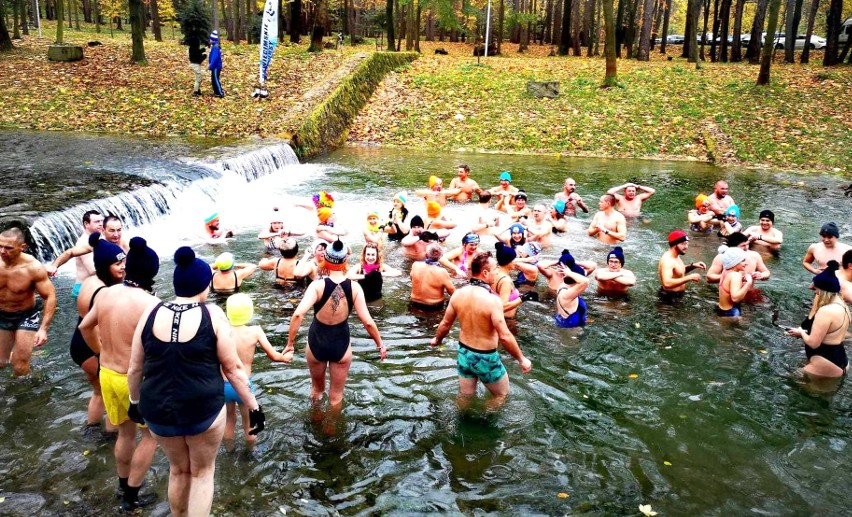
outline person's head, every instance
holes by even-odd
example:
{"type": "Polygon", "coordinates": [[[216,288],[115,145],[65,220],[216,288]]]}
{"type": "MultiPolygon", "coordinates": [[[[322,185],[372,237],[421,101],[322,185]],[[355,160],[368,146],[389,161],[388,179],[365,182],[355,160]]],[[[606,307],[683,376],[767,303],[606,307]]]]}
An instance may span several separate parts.
{"type": "Polygon", "coordinates": [[[347,266],[348,250],[346,246],[339,239],[326,248],[324,258],[326,268],[332,271],[345,271],[347,266]]]}
{"type": "Polygon", "coordinates": [[[524,190],[519,190],[515,195],[514,202],[515,200],[515,210],[518,211],[523,210],[526,206],[528,197],[524,190]]]}
{"type": "Polygon", "coordinates": [[[813,278],[813,286],[817,293],[816,305],[818,308],[828,304],[840,293],[841,288],[839,280],[836,273],[839,269],[841,265],[836,261],[830,260],[825,269],[813,278]]]}
{"type": "Polygon", "coordinates": [[[470,254],[476,251],[479,245],[480,241],[480,237],[476,233],[470,232],[464,236],[462,240],[462,244],[464,248],[466,253],[470,254]]]}
{"type": "Polygon", "coordinates": [[[362,250],[361,259],[362,264],[377,264],[381,265],[381,255],[379,245],[371,242],[366,244],[362,250]]]}
{"type": "Polygon", "coordinates": [[[728,247],[737,247],[745,251],[749,250],[749,242],[747,236],[741,232],[735,232],[727,236],[726,241],[728,247]]]}
{"type": "Polygon", "coordinates": [[[599,210],[607,210],[613,207],[615,203],[615,195],[607,193],[601,196],[599,200],[599,210]]]}
{"type": "MultiPolygon", "coordinates": [[[[135,237],[130,240],[125,266],[125,283],[151,291],[154,283],[154,279],[159,269],[159,258],[156,252],[147,246],[147,242],[142,237],[135,237]]],[[[208,265],[204,264],[209,274],[210,270],[208,265]]]]}
{"type": "Polygon", "coordinates": [[[490,192],[486,191],[482,191],[478,193],[479,198],[479,202],[482,206],[487,207],[490,203],[492,198],[492,194],[490,192]]]}
{"type": "Polygon", "coordinates": [[[393,198],[393,206],[395,210],[401,210],[407,203],[407,194],[404,192],[398,192],[393,198]]]}
{"type": "Polygon", "coordinates": [[[90,210],[85,212],[82,218],[82,223],[85,231],[90,233],[103,231],[103,227],[104,217],[96,210],[90,210]]]}
{"type": "Polygon", "coordinates": [[[293,237],[289,237],[285,239],[280,239],[278,242],[278,249],[280,253],[283,258],[291,259],[297,257],[299,252],[299,249],[297,241],[293,237]]]}
{"type": "Polygon", "coordinates": [[[275,233],[280,232],[283,228],[284,224],[283,217],[281,213],[278,208],[273,208],[272,215],[271,213],[270,219],[269,232],[275,233]]]}
{"type": "Polygon", "coordinates": [[[254,313],[254,305],[252,300],[248,294],[239,293],[229,296],[226,302],[226,313],[231,326],[237,327],[246,325],[251,319],[254,313]]]}
{"type": "Polygon", "coordinates": [[[698,195],[695,199],[695,207],[699,213],[703,214],[707,212],[709,208],[710,204],[708,196],[702,193],[698,195]]]}
{"type": "Polygon", "coordinates": [[[224,272],[228,271],[234,268],[235,262],[235,258],[233,254],[229,252],[224,252],[217,257],[215,261],[215,266],[219,271],[224,272]]]}
{"type": "Polygon", "coordinates": [[[411,220],[410,226],[410,230],[413,235],[420,235],[421,232],[423,232],[425,225],[423,219],[419,215],[415,215],[411,220]]]}
{"type": "Polygon", "coordinates": [[[434,201],[427,201],[426,204],[426,209],[428,217],[432,218],[436,218],[440,216],[441,212],[441,208],[440,204],[434,201]]]}
{"type": "Polygon", "coordinates": [[[426,248],[425,255],[426,259],[432,262],[437,262],[443,255],[444,250],[439,242],[430,242],[426,248]]]}
{"type": "Polygon", "coordinates": [[[327,241],[318,240],[313,243],[312,248],[313,252],[312,253],[316,262],[321,265],[324,261],[325,251],[328,245],[327,241]]]}
{"type": "Polygon", "coordinates": [[[119,283],[123,280],[125,275],[126,255],[123,249],[109,241],[101,239],[100,233],[96,232],[89,236],[89,244],[93,249],[93,259],[96,275],[105,285],[110,286],[119,283]]]}
{"type": "Polygon", "coordinates": [[[842,268],[845,270],[849,269],[852,265],[852,249],[850,249],[845,252],[842,256],[841,260],[842,268]]]}
{"type": "Polygon", "coordinates": [[[16,261],[22,252],[23,253],[27,246],[25,242],[25,237],[23,231],[16,227],[12,227],[0,233],[0,256],[4,263],[10,264],[16,261]]]}
{"type": "Polygon", "coordinates": [[[637,188],[631,185],[624,188],[624,195],[625,199],[630,200],[634,199],[636,197],[637,193],[637,188]]]}
{"type": "Polygon", "coordinates": [[[429,177],[428,183],[430,189],[437,192],[442,190],[442,179],[434,175],[429,177]]]}
{"type": "Polygon", "coordinates": [[[579,275],[585,276],[585,271],[582,267],[577,264],[575,259],[572,255],[568,249],[563,249],[560,256],[559,262],[562,266],[579,275]]]}
{"type": "Polygon", "coordinates": [[[103,220],[104,238],[108,241],[114,244],[118,244],[121,242],[123,226],[120,220],[117,216],[109,215],[103,220]]]}
{"type": "Polygon", "coordinates": [[[828,222],[823,224],[820,230],[820,236],[823,243],[826,247],[834,247],[840,235],[839,228],[836,223],[832,222],[828,222]]]}
{"type": "Polygon", "coordinates": [[[471,261],[471,276],[490,283],[490,276],[493,275],[497,265],[495,260],[490,252],[484,252],[480,251],[474,255],[471,261]]]}
{"type": "Polygon", "coordinates": [[[466,164],[461,164],[457,166],[457,173],[458,177],[462,179],[466,179],[470,173],[470,169],[468,165],[466,164]]]}
{"type": "Polygon", "coordinates": [[[500,174],[499,178],[499,182],[501,186],[501,187],[505,189],[509,187],[510,183],[512,182],[512,178],[511,175],[509,171],[504,171],[500,174]]]}
{"type": "Polygon", "coordinates": [[[574,179],[569,177],[565,179],[564,184],[564,191],[569,194],[574,192],[576,188],[576,183],[574,179]]]}
{"type": "Polygon", "coordinates": [[[564,213],[566,208],[566,203],[562,200],[555,200],[551,205],[551,214],[550,214],[553,219],[561,219],[564,217],[564,213]]]}
{"type": "Polygon", "coordinates": [[[375,232],[379,230],[379,215],[377,211],[373,211],[367,214],[367,222],[369,230],[375,232]]]}
{"type": "Polygon", "coordinates": [[[544,218],[548,212],[546,208],[543,204],[535,204],[532,211],[533,213],[533,217],[536,222],[540,222],[544,220],[544,218]]]}
{"type": "Polygon", "coordinates": [[[515,223],[510,226],[510,238],[512,246],[518,245],[522,245],[526,242],[525,235],[525,228],[521,224],[515,223]]]}
{"type": "Polygon", "coordinates": [[[219,230],[220,225],[219,216],[217,212],[215,212],[209,216],[205,220],[205,226],[210,233],[214,232],[219,230]]]}
{"type": "Polygon", "coordinates": [[[767,209],[760,212],[759,217],[759,225],[763,231],[767,231],[774,226],[774,222],[775,216],[772,211],[767,209]]]}
{"type": "Polygon", "coordinates": [[[724,270],[733,270],[740,271],[745,267],[746,255],[745,251],[738,247],[728,247],[721,255],[722,266],[724,270]]]}
{"type": "Polygon", "coordinates": [[[714,185],[714,194],[720,199],[721,199],[728,195],[729,187],[727,182],[723,180],[718,180],[714,185]]]}
{"type": "Polygon", "coordinates": [[[516,251],[512,248],[506,245],[502,242],[498,241],[495,245],[495,254],[496,260],[499,266],[503,267],[508,265],[512,263],[517,256],[516,251]]]}
{"type": "Polygon", "coordinates": [[[323,225],[327,225],[334,222],[334,215],[332,209],[327,207],[322,207],[317,210],[317,215],[319,224],[323,225]]]}
{"type": "Polygon", "coordinates": [[[740,213],[739,207],[736,205],[732,205],[725,210],[725,215],[726,221],[730,224],[736,223],[739,219],[740,213]]]}
{"type": "Polygon", "coordinates": [[[670,233],[668,237],[668,241],[670,248],[674,248],[679,256],[683,255],[687,252],[688,248],[688,243],[689,239],[685,232],[679,230],[675,230],[670,233]]]}
{"type": "Polygon", "coordinates": [[[173,283],[175,295],[179,297],[191,298],[200,295],[202,299],[206,298],[212,278],[212,271],[209,265],[205,262],[197,258],[194,251],[189,246],[184,246],[177,249],[174,255],[175,269],[173,275],[173,283]]]}
{"type": "Polygon", "coordinates": [[[621,270],[624,264],[625,260],[623,250],[620,246],[617,246],[608,252],[607,257],[607,266],[610,271],[616,272],[621,270]]]}
{"type": "Polygon", "coordinates": [[[323,208],[321,207],[334,208],[334,200],[333,196],[329,193],[325,191],[321,191],[312,196],[312,201],[316,209],[323,208]]]}

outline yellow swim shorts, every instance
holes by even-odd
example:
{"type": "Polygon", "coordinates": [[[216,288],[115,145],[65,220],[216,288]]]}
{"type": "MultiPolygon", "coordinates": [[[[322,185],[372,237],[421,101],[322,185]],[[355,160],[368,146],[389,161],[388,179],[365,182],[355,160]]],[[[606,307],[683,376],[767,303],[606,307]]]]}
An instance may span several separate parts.
{"type": "Polygon", "coordinates": [[[116,372],[101,365],[100,370],[99,377],[104,404],[109,421],[114,425],[120,425],[128,420],[128,411],[130,403],[129,398],[129,389],[127,379],[127,375],[116,372]]]}

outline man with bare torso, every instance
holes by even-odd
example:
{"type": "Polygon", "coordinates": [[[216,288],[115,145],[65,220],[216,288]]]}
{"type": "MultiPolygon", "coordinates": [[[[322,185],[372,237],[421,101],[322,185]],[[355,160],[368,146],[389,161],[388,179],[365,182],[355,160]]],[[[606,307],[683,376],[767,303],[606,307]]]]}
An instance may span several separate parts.
{"type": "Polygon", "coordinates": [[[601,196],[599,203],[599,210],[592,219],[587,231],[588,235],[595,237],[600,241],[606,244],[615,244],[625,240],[627,235],[626,224],[626,220],[623,214],[615,210],[615,195],[607,193],[601,196]]]}
{"type": "Polygon", "coordinates": [[[641,213],[642,203],[651,197],[655,193],[655,189],[648,187],[628,182],[622,185],[610,189],[606,192],[615,196],[616,204],[616,209],[625,216],[630,217],[638,217],[641,213]],[[623,195],[617,193],[623,189],[625,194],[623,195]],[[638,189],[642,191],[642,194],[637,194],[638,189]]]}
{"type": "Polygon", "coordinates": [[[821,227],[820,232],[821,242],[810,245],[802,262],[804,268],[813,274],[817,274],[823,271],[829,261],[835,260],[840,264],[843,254],[850,249],[850,246],[838,241],[840,235],[838,226],[833,222],[827,222],[821,227]]]}
{"type": "Polygon", "coordinates": [[[759,251],[779,251],[783,242],[783,233],[774,226],[774,222],[775,214],[770,210],[762,210],[759,215],[759,224],[749,227],[743,232],[749,240],[750,245],[759,251]]]}
{"type": "Polygon", "coordinates": [[[524,355],[506,324],[502,300],[493,293],[489,285],[497,269],[497,264],[490,252],[476,254],[472,262],[472,277],[468,285],[457,290],[452,296],[443,319],[439,325],[436,335],[430,342],[430,346],[439,346],[458,317],[461,326],[457,356],[460,401],[463,405],[468,399],[476,394],[477,382],[481,381],[492,395],[494,404],[502,404],[509,392],[508,375],[498,353],[498,344],[502,343],[505,350],[518,361],[523,373],[531,372],[532,364],[524,355]]]}
{"type": "Polygon", "coordinates": [[[673,301],[678,298],[684,293],[689,282],[701,282],[701,275],[696,273],[687,274],[696,269],[706,270],[706,265],[702,262],[695,262],[685,266],[681,258],[687,252],[689,239],[684,232],[677,230],[670,233],[668,237],[669,249],[661,256],[658,266],[658,272],[661,282],[660,294],[664,301],[673,301]]]}
{"type": "Polygon", "coordinates": [[[76,281],[73,288],[72,294],[75,300],[83,281],[95,274],[93,258],[92,254],[80,253],[74,254],[74,250],[91,249],[88,245],[88,239],[91,234],[95,232],[99,232],[103,233],[104,228],[103,224],[104,218],[97,210],[90,210],[84,213],[82,220],[84,232],[77,240],[74,247],[60,254],[52,263],[45,266],[49,276],[55,276],[58,268],[72,258],[75,258],[76,270],[76,281]]]}
{"type": "Polygon", "coordinates": [[[469,177],[470,170],[469,166],[465,164],[462,164],[457,167],[457,177],[452,180],[449,187],[451,190],[458,189],[458,193],[452,196],[446,196],[449,198],[460,203],[464,203],[468,201],[474,192],[479,193],[481,189],[476,181],[469,177]]]}
{"type": "Polygon", "coordinates": [[[411,303],[413,307],[423,310],[442,310],[444,306],[444,291],[451,296],[455,291],[455,287],[446,268],[439,263],[443,253],[443,248],[438,242],[432,242],[427,247],[425,260],[416,262],[412,264],[410,275],[412,283],[411,298],[411,303]]]}
{"type": "Polygon", "coordinates": [[[528,220],[526,228],[530,241],[537,242],[544,248],[550,247],[553,228],[552,223],[546,218],[549,213],[544,205],[538,204],[533,207],[532,214],[532,220],[528,220]]]}
{"type": "Polygon", "coordinates": [[[402,245],[405,256],[414,260],[422,260],[425,256],[427,243],[439,240],[436,233],[424,230],[424,222],[420,216],[414,216],[411,221],[410,232],[400,242],[402,245]]]}
{"type": "Polygon", "coordinates": [[[47,341],[47,333],[55,313],[56,305],[55,290],[43,265],[32,256],[24,253],[26,246],[22,230],[12,227],[0,233],[0,368],[5,367],[11,362],[14,375],[21,376],[30,373],[30,360],[33,348],[44,345],[47,341]],[[41,299],[37,300],[36,293],[41,299]]]}
{"type": "Polygon", "coordinates": [[[733,199],[728,193],[729,191],[729,186],[727,182],[723,180],[719,180],[714,185],[714,193],[710,195],[708,199],[709,203],[709,210],[713,212],[716,216],[723,216],[729,207],[736,204],[733,199]]]}
{"type": "Polygon", "coordinates": [[[561,200],[565,202],[565,216],[576,216],[576,210],[578,207],[586,213],[590,211],[580,196],[576,192],[576,181],[572,178],[567,178],[564,182],[563,191],[554,195],[554,200],[561,200]]]}
{"type": "MultiPolygon", "coordinates": [[[[744,251],[743,269],[744,274],[751,277],[755,281],[759,280],[763,281],[767,280],[771,277],[771,273],[766,266],[762,256],[756,251],[749,249],[749,238],[740,232],[735,232],[727,237],[727,243],[728,247],[737,247],[744,251]]],[[[723,256],[726,251],[722,247],[722,251],[715,257],[706,273],[706,281],[709,283],[719,283],[725,270],[723,266],[723,256]]],[[[753,282],[750,286],[754,288],[753,282]]]]}
{"type": "Polygon", "coordinates": [[[127,371],[129,367],[133,335],[141,317],[150,307],[160,301],[152,294],[153,282],[159,268],[158,255],[148,247],[144,239],[135,236],[130,242],[130,249],[126,257],[124,282],[102,290],[90,311],[78,326],[86,342],[94,349],[98,348],[100,353],[100,385],[109,422],[118,427],[118,436],[114,451],[122,498],[122,510],[132,510],[150,502],[139,498],[139,492],[156,450],[156,442],[147,428],[142,428],[142,440],[136,444],[137,425],[127,416],[130,405],[127,371]]]}

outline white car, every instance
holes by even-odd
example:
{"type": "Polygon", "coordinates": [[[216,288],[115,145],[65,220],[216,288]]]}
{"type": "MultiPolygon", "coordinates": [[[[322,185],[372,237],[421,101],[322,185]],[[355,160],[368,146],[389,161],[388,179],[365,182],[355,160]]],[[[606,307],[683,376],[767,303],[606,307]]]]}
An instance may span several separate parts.
{"type": "MultiPolygon", "coordinates": [[[[812,49],[824,49],[826,45],[826,39],[812,34],[810,41],[809,48],[812,49]]],[[[805,34],[797,34],[794,46],[795,51],[804,49],[806,36],[805,34]]],[[[783,35],[775,39],[775,49],[784,49],[785,47],[786,37],[783,35]]]]}

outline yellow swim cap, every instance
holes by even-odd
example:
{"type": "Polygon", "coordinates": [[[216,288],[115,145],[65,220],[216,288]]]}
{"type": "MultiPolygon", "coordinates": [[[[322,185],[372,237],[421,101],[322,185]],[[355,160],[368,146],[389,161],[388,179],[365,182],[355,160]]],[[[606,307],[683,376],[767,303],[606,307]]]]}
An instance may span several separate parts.
{"type": "Polygon", "coordinates": [[[253,302],[249,295],[240,293],[229,296],[226,303],[226,310],[227,316],[232,326],[242,326],[248,323],[252,318],[254,311],[253,302]]]}
{"type": "Polygon", "coordinates": [[[434,218],[439,216],[441,212],[441,208],[440,204],[434,201],[428,201],[426,204],[427,216],[434,218]]]}
{"type": "Polygon", "coordinates": [[[433,187],[438,183],[443,181],[438,177],[434,175],[433,175],[429,177],[428,182],[430,190],[433,187]]]}
{"type": "Polygon", "coordinates": [[[216,258],[215,267],[221,271],[225,271],[229,270],[233,268],[235,261],[234,256],[231,252],[226,252],[221,254],[216,258]]]}

